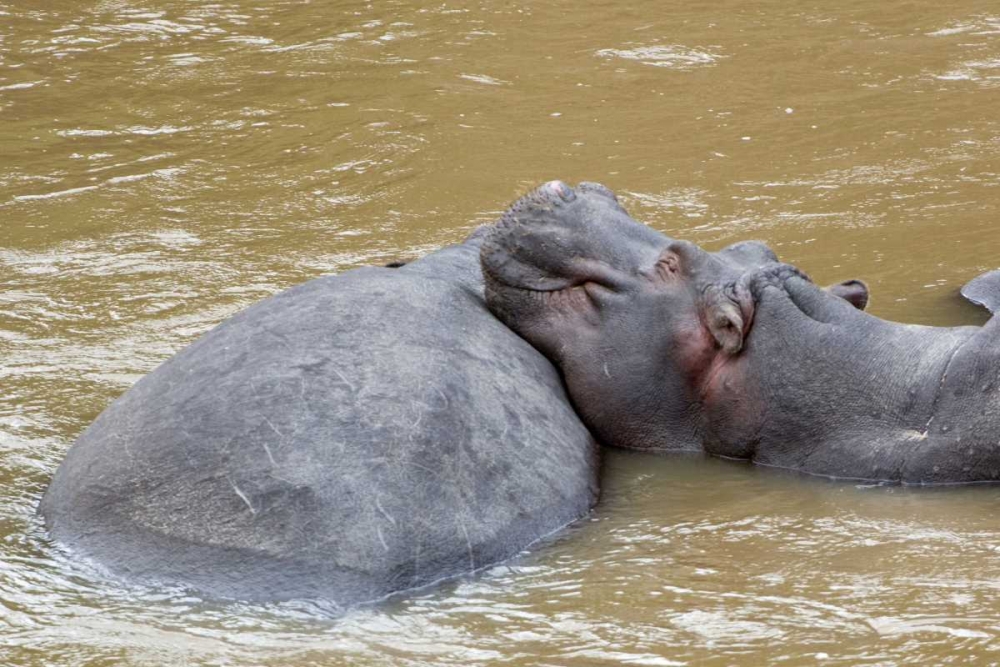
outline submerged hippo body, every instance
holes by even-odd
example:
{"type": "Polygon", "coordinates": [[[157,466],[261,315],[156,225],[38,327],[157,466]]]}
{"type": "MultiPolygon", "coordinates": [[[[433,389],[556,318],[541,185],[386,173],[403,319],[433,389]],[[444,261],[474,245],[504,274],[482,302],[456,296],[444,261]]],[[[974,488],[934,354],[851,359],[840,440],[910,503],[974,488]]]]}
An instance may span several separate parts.
{"type": "MultiPolygon", "coordinates": [[[[547,355],[561,370],[577,410],[600,440],[621,446],[649,450],[694,450],[823,476],[920,484],[1000,481],[1000,316],[981,327],[936,328],[886,322],[853,307],[867,302],[867,290],[854,280],[824,292],[794,267],[772,260],[754,265],[729,261],[724,253],[708,253],[688,242],[671,240],[629,218],[609,192],[602,202],[594,199],[594,188],[553,182],[510,209],[482,247],[488,304],[502,319],[547,355]]],[[[992,272],[968,284],[963,293],[996,313],[1000,305],[1000,273],[992,272]]]]}
{"type": "Polygon", "coordinates": [[[39,508],[54,539],[127,579],[182,585],[213,597],[264,600],[323,598],[345,605],[372,600],[496,563],[585,514],[597,499],[597,446],[570,407],[556,369],[485,310],[478,260],[481,232],[461,245],[442,250],[400,268],[364,268],[313,280],[263,301],[225,321],[144,378],[106,409],[71,447],[39,508]]]}

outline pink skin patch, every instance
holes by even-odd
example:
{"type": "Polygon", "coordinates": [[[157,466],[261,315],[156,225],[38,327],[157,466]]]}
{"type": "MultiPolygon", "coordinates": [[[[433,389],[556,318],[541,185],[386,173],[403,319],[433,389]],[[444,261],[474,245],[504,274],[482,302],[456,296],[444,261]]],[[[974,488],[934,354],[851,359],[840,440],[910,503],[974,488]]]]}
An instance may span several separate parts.
{"type": "Polygon", "coordinates": [[[725,357],[719,350],[709,331],[699,321],[683,326],[675,334],[672,354],[677,361],[679,369],[697,396],[703,384],[706,374],[710,372],[718,360],[725,357]]]}
{"type": "Polygon", "coordinates": [[[546,183],[543,187],[550,193],[558,196],[565,201],[569,201],[574,198],[574,192],[565,182],[558,180],[554,180],[546,183]]]}

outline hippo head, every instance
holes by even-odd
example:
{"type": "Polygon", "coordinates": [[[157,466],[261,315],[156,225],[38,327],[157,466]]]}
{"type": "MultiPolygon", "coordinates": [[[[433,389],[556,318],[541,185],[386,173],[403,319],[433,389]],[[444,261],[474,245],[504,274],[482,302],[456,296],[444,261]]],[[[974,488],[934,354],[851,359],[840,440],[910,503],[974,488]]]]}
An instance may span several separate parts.
{"type": "MultiPolygon", "coordinates": [[[[754,286],[764,276],[800,272],[777,261],[777,257],[763,242],[742,242],[710,254],[689,242],[672,239],[630,218],[611,191],[599,184],[581,183],[575,188],[554,180],[517,201],[496,224],[482,246],[481,257],[488,307],[506,324],[547,356],[561,371],[577,411],[599,439],[610,445],[647,450],[697,450],[701,448],[704,398],[718,370],[742,350],[754,317],[754,286]]],[[[868,300],[866,288],[852,280],[837,286],[841,297],[859,305],[868,300]]]]}

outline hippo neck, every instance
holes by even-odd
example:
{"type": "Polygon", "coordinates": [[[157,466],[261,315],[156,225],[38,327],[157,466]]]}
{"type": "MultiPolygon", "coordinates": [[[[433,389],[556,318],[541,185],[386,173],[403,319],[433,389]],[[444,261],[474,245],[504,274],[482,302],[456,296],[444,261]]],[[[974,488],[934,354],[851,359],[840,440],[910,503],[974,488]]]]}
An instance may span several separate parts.
{"type": "Polygon", "coordinates": [[[488,226],[482,226],[477,228],[461,243],[439,249],[406,265],[399,270],[413,273],[417,273],[432,279],[444,280],[458,285],[481,301],[484,301],[483,292],[483,280],[479,258],[480,248],[484,240],[488,226]]]}
{"type": "MultiPolygon", "coordinates": [[[[835,477],[923,481],[933,466],[913,462],[940,441],[954,438],[956,423],[968,415],[982,421],[987,401],[998,401],[996,382],[988,391],[969,392],[964,401],[956,400],[966,382],[969,351],[982,344],[983,331],[976,327],[938,328],[890,323],[860,312],[848,322],[818,326],[819,336],[801,339],[802,330],[792,321],[785,331],[772,327],[765,336],[751,336],[746,352],[727,369],[712,403],[706,405],[706,447],[710,453],[753,460],[757,463],[835,477]],[[736,398],[724,386],[725,380],[742,394],[736,398]]],[[[1000,423],[980,425],[997,442],[1000,423]]]]}

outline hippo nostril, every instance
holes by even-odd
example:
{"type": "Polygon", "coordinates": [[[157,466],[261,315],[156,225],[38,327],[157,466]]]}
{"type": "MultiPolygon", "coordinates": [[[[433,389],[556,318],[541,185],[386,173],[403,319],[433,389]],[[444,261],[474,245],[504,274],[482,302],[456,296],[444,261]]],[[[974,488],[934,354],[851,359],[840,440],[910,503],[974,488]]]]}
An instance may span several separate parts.
{"type": "Polygon", "coordinates": [[[571,187],[564,182],[559,180],[555,180],[547,183],[542,187],[550,193],[558,195],[563,201],[568,202],[575,200],[576,194],[571,187]]]}

